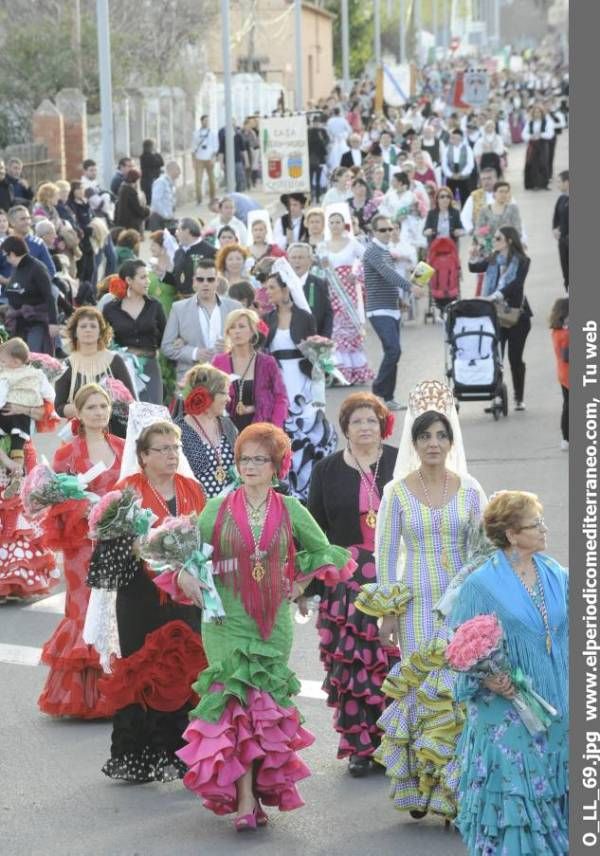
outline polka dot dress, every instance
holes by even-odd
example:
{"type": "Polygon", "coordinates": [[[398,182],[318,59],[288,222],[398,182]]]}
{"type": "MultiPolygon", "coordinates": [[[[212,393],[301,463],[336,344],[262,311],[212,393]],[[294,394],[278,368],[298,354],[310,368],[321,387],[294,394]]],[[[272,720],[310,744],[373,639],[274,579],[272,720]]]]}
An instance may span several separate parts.
{"type": "Polygon", "coordinates": [[[182,420],[177,422],[182,431],[182,448],[195,476],[201,484],[208,499],[219,495],[228,484],[232,482],[229,472],[234,463],[234,452],[224,433],[222,433],[219,450],[221,463],[227,474],[225,481],[218,482],[215,475],[219,462],[219,456],[213,447],[208,444],[186,421],[182,420]]]}

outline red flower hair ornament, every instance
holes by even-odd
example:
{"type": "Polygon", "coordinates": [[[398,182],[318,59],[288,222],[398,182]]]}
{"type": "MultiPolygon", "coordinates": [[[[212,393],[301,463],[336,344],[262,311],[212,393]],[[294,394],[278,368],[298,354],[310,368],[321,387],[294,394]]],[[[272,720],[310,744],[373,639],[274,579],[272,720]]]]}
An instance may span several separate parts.
{"type": "Polygon", "coordinates": [[[279,467],[278,474],[278,478],[284,480],[288,474],[291,467],[292,461],[292,453],[289,447],[284,454],[279,467]]]}
{"type": "Polygon", "coordinates": [[[116,300],[122,300],[126,297],[128,288],[126,281],[118,275],[115,275],[110,278],[109,285],[109,292],[116,300]]]}
{"type": "Polygon", "coordinates": [[[76,417],[71,419],[70,425],[72,436],[79,436],[81,429],[81,421],[76,417]]]}
{"type": "Polygon", "coordinates": [[[213,402],[213,398],[205,387],[201,386],[196,386],[189,392],[184,400],[184,409],[186,414],[195,415],[199,415],[207,411],[213,402]]]}
{"type": "Polygon", "coordinates": [[[388,412],[385,421],[384,427],[382,431],[382,438],[384,439],[388,438],[392,434],[394,427],[395,421],[395,417],[392,412],[388,412]]]}
{"type": "Polygon", "coordinates": [[[262,319],[258,321],[257,328],[259,334],[265,337],[267,337],[269,332],[269,327],[262,319]]]}

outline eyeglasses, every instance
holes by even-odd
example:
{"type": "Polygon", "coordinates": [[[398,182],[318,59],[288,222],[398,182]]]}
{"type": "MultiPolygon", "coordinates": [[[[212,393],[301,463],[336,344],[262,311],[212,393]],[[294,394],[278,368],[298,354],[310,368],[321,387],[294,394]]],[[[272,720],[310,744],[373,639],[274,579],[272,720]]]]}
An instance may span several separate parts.
{"type": "Polygon", "coordinates": [[[531,529],[536,529],[541,530],[547,528],[545,522],[543,518],[540,518],[532,524],[525,526],[521,526],[520,529],[521,531],[531,529]]]}
{"type": "Polygon", "coordinates": [[[175,444],[162,447],[149,447],[149,451],[152,451],[162,455],[173,454],[178,455],[181,449],[181,444],[175,444]]]}
{"type": "Polygon", "coordinates": [[[209,277],[205,277],[195,276],[195,281],[198,282],[203,282],[214,283],[216,280],[216,276],[209,277]]]}
{"type": "Polygon", "coordinates": [[[389,227],[389,228],[376,229],[377,232],[382,233],[392,233],[393,231],[393,227],[389,227]]]}
{"type": "Polygon", "coordinates": [[[272,463],[271,458],[264,456],[259,455],[255,456],[241,456],[239,460],[239,466],[247,466],[251,464],[253,465],[262,466],[268,463],[272,463]]]}

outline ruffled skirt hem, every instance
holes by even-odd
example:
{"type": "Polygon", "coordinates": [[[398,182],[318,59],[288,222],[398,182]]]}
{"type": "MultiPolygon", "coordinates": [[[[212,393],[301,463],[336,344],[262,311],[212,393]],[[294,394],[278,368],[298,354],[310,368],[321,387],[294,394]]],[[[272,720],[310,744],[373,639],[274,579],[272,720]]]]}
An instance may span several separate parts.
{"type": "MultiPolygon", "coordinates": [[[[280,811],[291,811],[304,805],[295,784],[310,775],[309,769],[297,755],[298,751],[311,745],[315,738],[300,725],[300,713],[293,707],[285,708],[277,704],[269,693],[249,687],[245,705],[230,697],[217,723],[194,718],[183,735],[187,745],[176,753],[189,769],[184,778],[184,785],[201,798],[205,807],[219,815],[235,812],[237,808],[236,782],[252,767],[255,794],[265,805],[278,807],[280,811]]],[[[211,691],[220,691],[221,687],[217,685],[211,691]]]]}
{"type": "Polygon", "coordinates": [[[166,783],[184,778],[186,767],[174,754],[166,751],[156,751],[147,746],[141,753],[124,753],[118,756],[112,757],[102,766],[102,772],[109,778],[128,782],[132,784],[140,784],[152,782],[166,783]]]}

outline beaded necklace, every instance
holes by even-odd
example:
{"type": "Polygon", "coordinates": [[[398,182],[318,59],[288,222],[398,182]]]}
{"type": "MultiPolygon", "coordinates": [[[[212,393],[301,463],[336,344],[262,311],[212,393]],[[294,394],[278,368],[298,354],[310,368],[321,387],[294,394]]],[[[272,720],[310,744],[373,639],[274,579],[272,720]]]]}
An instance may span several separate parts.
{"type": "Polygon", "coordinates": [[[552,647],[552,641],[545,597],[543,587],[535,561],[531,559],[535,570],[536,578],[531,588],[525,583],[524,574],[520,573],[511,560],[509,556],[506,554],[511,568],[530,597],[541,615],[545,630],[546,642],[546,650],[550,655],[552,647]]]}
{"type": "Polygon", "coordinates": [[[217,466],[214,473],[214,477],[218,484],[222,484],[225,480],[227,475],[222,459],[221,451],[222,431],[220,425],[217,419],[217,423],[219,434],[217,444],[214,444],[195,415],[191,414],[193,420],[207,443],[213,450],[217,459],[217,466]]]}
{"type": "MultiPolygon", "coordinates": [[[[171,512],[168,506],[167,502],[164,498],[154,487],[147,478],[147,483],[152,493],[160,505],[166,510],[167,516],[171,516],[171,512]]],[[[179,510],[176,489],[174,494],[175,502],[175,516],[179,516],[179,510]]]]}

